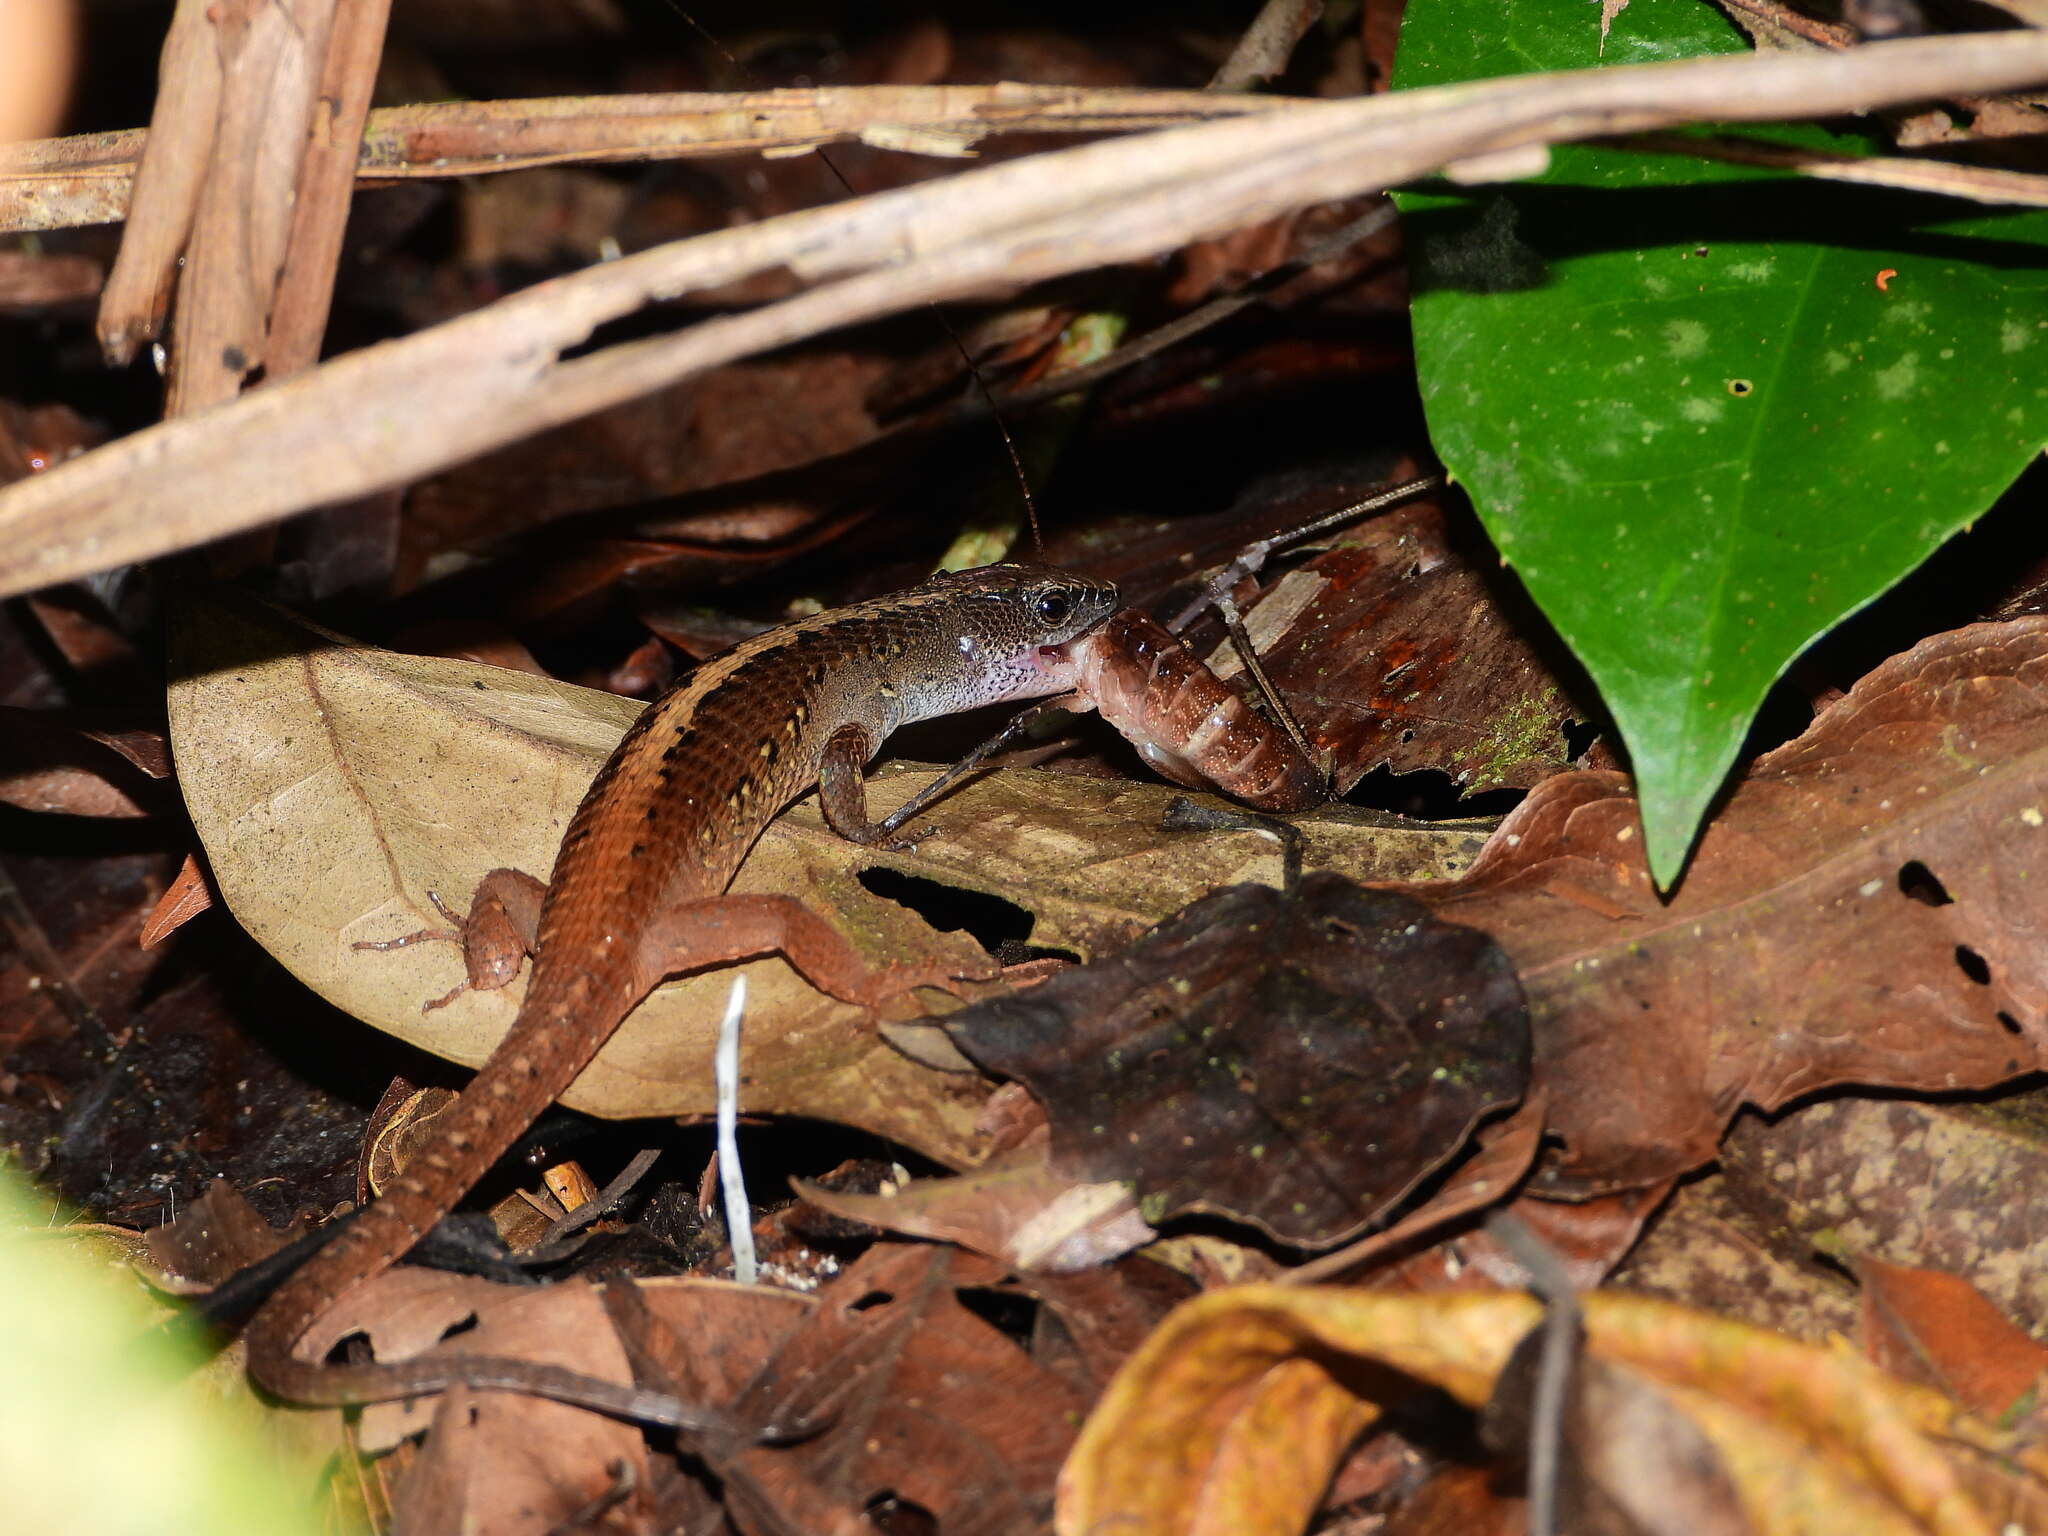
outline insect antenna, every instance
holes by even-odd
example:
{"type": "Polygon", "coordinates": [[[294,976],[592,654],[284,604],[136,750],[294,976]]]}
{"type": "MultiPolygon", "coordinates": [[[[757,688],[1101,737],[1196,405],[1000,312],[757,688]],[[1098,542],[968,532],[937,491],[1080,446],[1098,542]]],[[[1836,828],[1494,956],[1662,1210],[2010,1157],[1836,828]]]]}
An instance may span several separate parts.
{"type": "MultiPolygon", "coordinates": [[[[994,394],[976,364],[961,335],[937,304],[929,303],[925,306],[942,328],[967,369],[999,435],[1020,492],[1034,551],[1042,551],[1044,543],[1036,506],[1022,457],[994,394]]],[[[671,0],[669,9],[697,34],[743,81],[758,82],[758,77],[689,10],[671,0]]],[[[850,199],[857,195],[851,183],[821,145],[812,151],[850,199]]]]}

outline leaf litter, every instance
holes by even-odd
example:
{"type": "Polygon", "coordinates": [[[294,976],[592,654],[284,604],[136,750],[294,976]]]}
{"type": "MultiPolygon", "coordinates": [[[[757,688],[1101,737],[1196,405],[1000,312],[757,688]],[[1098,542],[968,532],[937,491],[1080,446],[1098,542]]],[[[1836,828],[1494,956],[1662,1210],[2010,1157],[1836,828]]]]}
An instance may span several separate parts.
{"type": "MultiPolygon", "coordinates": [[[[1397,1082],[1408,1067],[1435,1082],[1478,1074],[1481,1092],[1428,1137],[1426,1152],[1390,1159],[1370,1137],[1312,1112],[1278,1136],[1242,1123],[1268,1091],[1295,1108],[1294,1071],[1262,1057],[1288,1030],[1231,1041],[1229,1021],[1274,1017],[1266,987],[1320,1032],[1341,1028],[1328,989],[1288,978],[1321,943],[1436,943],[1423,974],[1448,991],[1489,973],[1503,992],[1481,1028],[1516,1039],[1521,979],[1534,1020],[1533,1069],[1561,1147],[1537,1172],[1538,1191],[1623,1191],[1706,1161],[1742,1100],[1765,1106],[1841,1081],[1929,1087],[1994,1083],[2032,1068],[2025,1028],[2038,1020],[2025,975],[2002,981],[2030,918],[2025,881],[2011,877],[2014,828],[2032,828],[2028,735],[2042,707],[2035,678],[2048,661],[2048,621],[2024,620],[1938,636],[1877,669],[1795,741],[1759,760],[1703,846],[1687,886],[1669,906],[1651,899],[1616,775],[1578,772],[1547,780],[1502,827],[1464,878],[1377,896],[1331,874],[1311,876],[1293,903],[1269,887],[1237,885],[1195,902],[1120,954],[949,1020],[970,1055],[1029,1084],[1053,1112],[1050,1148],[931,1186],[924,1209],[950,1201],[960,1214],[936,1221],[847,1199],[840,1212],[998,1252],[997,1276],[1021,1254],[971,1230],[1005,1181],[1033,1180],[1033,1213],[1091,1183],[1133,1187],[1150,1227],[1187,1208],[1227,1216],[1311,1247],[1327,1246],[1380,1215],[1464,1144],[1476,1120],[1519,1099],[1521,1048],[1494,1040],[1464,1056],[1398,1053],[1389,1066],[1348,1069],[1359,1084],[1397,1082]],[[1314,1203],[1271,1162],[1243,1150],[1316,1138],[1362,1163],[1313,1162],[1314,1203]],[[1755,958],[1823,944],[1835,961],[1815,984],[1786,995],[1784,976],[1755,958]],[[1214,1141],[1192,1143],[1193,1117],[1176,1096],[1224,1088],[1214,1141]],[[1153,1015],[1194,1046],[1191,1067],[1128,1031],[1153,1015]],[[1901,961],[1932,968],[1937,982],[1896,998],[1901,961]],[[1756,1025],[1729,1033],[1729,997],[1755,998],[1756,1025]],[[1175,992],[1191,998],[1195,1021],[1156,1011],[1175,992]],[[1073,1152],[1092,1141],[1121,1155],[1108,1163],[1073,1152]],[[1483,944],[1480,929],[1497,931],[1505,955],[1483,944]],[[1876,1020],[1852,1037],[1843,1016],[1876,1020]],[[1811,938],[1844,929],[1860,943],[1811,938]],[[1121,1082],[1124,1054],[1144,1069],[1121,1082]],[[1985,956],[1982,978],[1960,955],[1985,956]],[[1705,1055],[1718,1070],[1682,1069],[1705,1055]]],[[[1065,893],[1086,915],[1049,931],[1098,946],[1137,929],[1136,913],[1108,924],[1076,874],[1048,877],[1041,848],[1035,895],[1065,893]]],[[[1612,1266],[1646,1214],[1636,1214],[1591,1250],[1591,1277],[1612,1266]]],[[[1485,1259],[1465,1237],[1466,1275],[1512,1279],[1512,1266],[1485,1259]]],[[[1384,962],[1330,961],[1329,977],[1390,976],[1384,962]]],[[[1004,855],[983,856],[982,879],[1005,890],[1004,855]]],[[[1590,1386],[1602,1402],[1635,1400],[1627,1383],[1590,1386]]],[[[1413,1109],[1386,1117],[1403,1135],[1424,1132],[1413,1109]]],[[[1137,1232],[1097,1251],[1098,1263],[1144,1240],[1137,1232]]],[[[1409,1262],[1409,1284],[1446,1281],[1409,1262]]],[[[1441,1004],[1424,1001],[1408,1017],[1438,1018],[1441,1004]]],[[[1327,1043],[1308,1052],[1322,1069],[1335,1059],[1327,1043]]]]}
{"type": "MultiPolygon", "coordinates": [[[[1378,768],[1439,772],[1452,792],[1534,786],[1467,875],[1485,829],[1332,809],[1299,819],[1322,906],[1276,897],[1281,860],[1259,833],[1161,833],[1167,790],[1120,780],[1001,771],[939,808],[942,835],[907,855],[847,850],[801,808],[773,828],[743,880],[806,893],[873,955],[1008,947],[1019,986],[1071,959],[1093,962],[988,1006],[1046,1020],[1039,1060],[1023,1062],[1013,1031],[980,1043],[1032,1088],[998,1087],[934,1042],[989,1015],[874,1020],[815,998],[774,961],[754,967],[747,1099],[756,1197],[835,1162],[787,1152],[803,1127],[855,1127],[886,1176],[859,1193],[801,1181],[805,1202],[761,1217],[792,1290],[604,1274],[610,1238],[653,1234],[657,1269],[718,1273],[723,1236],[684,1172],[626,1221],[599,1221],[584,1252],[603,1282],[532,1287],[400,1270],[328,1321],[373,1349],[530,1348],[801,1432],[782,1445],[706,1436],[680,1460],[633,1433],[501,1394],[452,1394],[412,1416],[439,1420],[398,1494],[409,1527],[841,1529],[1042,1530],[1064,1459],[1063,1528],[1300,1530],[1327,1499],[1433,1499],[1511,1523],[1519,1501],[1373,1421],[1385,1389],[1428,1379],[1476,1414],[1512,1415],[1515,1358],[1538,1319],[1516,1260],[1470,1218],[1504,1200],[1588,1291],[1615,1272],[1643,1228],[1738,1238],[1783,1281],[1744,1315],[1782,1331],[1821,1282],[1840,1303],[1850,1282],[1810,1252],[1844,1232],[1902,1262],[1916,1244],[1980,1282],[1904,1279],[1857,1252],[1876,1353],[1968,1406],[1896,1387],[1851,1360],[1690,1311],[1595,1294],[1565,1427],[1573,1487],[1651,1527],[1689,1465],[1688,1514],[1742,1503],[1758,1528],[1979,1530],[1983,1517],[2036,1520],[2040,1466],[2011,1393],[2038,1358],[1993,1315],[2043,1316],[2026,1194],[2041,1138],[2019,1127],[1924,1211],[1856,1165],[1881,1148],[1888,1180],[1933,1189],[1965,1106],[1838,1096],[1722,1137],[1743,1104],[1779,1109],[1849,1084],[1949,1095],[2034,1071],[2041,1031],[2029,857],[2040,636],[2020,626],[1937,637],[1883,667],[1740,782],[1671,906],[1647,901],[1618,778],[1575,772],[1569,724],[1593,713],[1499,573],[1475,568],[1454,510],[1416,506],[1334,540],[1242,592],[1275,674],[1345,787],[1378,768]],[[1363,988],[1302,982],[1320,914],[1371,902],[1396,916],[1352,925],[1364,950],[1413,928],[1488,936],[1513,966],[1454,957],[1426,998],[1520,979],[1534,1031],[1470,1072],[1488,1091],[1372,1123],[1274,1116],[1269,999],[1288,994],[1314,1040],[1358,1040],[1363,988]],[[1233,1050],[1230,1066],[1146,1055],[1153,1076],[1071,1090],[1131,1038],[1118,1012],[1109,980],[1172,941],[1228,976],[1195,1000],[1233,1050]],[[1314,1163],[1313,1202],[1279,1178],[1246,1119],[1342,1155],[1314,1163]],[[1116,1096],[1119,1158],[1076,1171],[1066,1147],[1089,1141],[1086,1092],[1116,1096]],[[994,915],[941,934],[934,891],[977,893],[994,915]],[[1230,1289],[1230,1281],[1341,1277],[1352,1286],[1230,1289]],[[1200,1161],[1183,1104],[1209,1093],[1200,1161]],[[1729,1170],[1670,1193],[1726,1145],[1729,1170]],[[1767,1191],[1782,1221],[1733,1225],[1767,1191]]],[[[393,657],[243,610],[190,621],[172,720],[181,785],[223,903],[312,986],[378,1027],[461,1061],[482,1056],[518,995],[470,996],[422,1014],[460,973],[449,945],[370,954],[352,944],[433,922],[429,891],[459,904],[484,867],[546,868],[562,819],[635,706],[553,683],[503,630],[464,643],[534,675],[393,657]]],[[[729,585],[848,531],[879,572],[904,562],[895,528],[862,496],[787,471],[875,436],[875,356],[823,349],[736,368],[429,487],[407,518],[406,571],[503,533],[497,505],[527,493],[535,523],[681,489],[716,489],[730,504],[653,509],[530,569],[507,607],[540,652],[613,582],[729,585]]],[[[570,1101],[600,1114],[699,1116],[721,973],[664,989],[570,1101]]],[[[1356,368],[1371,349],[1323,336],[1126,392],[1107,418],[1133,423],[1356,368]]],[[[83,776],[28,781],[36,810],[167,819],[113,759],[83,776]]],[[[1134,593],[1180,584],[1202,520],[1184,518],[1131,560],[1134,593]]],[[[120,655],[114,629],[38,603],[33,618],[69,657],[120,655]]],[[[568,674],[659,685],[670,663],[641,642],[568,674]]],[[[1228,258],[1265,266],[1291,246],[1284,222],[1229,241],[1228,258]]],[[[13,966],[10,989],[93,961],[91,933],[55,965],[13,966]]],[[[1226,547],[1279,500],[1255,496],[1214,525],[1226,547]]],[[[583,213],[617,202],[617,185],[580,177],[583,213]]],[[[236,1217],[220,1240],[241,1256],[266,1241],[236,1217]]],[[[92,1126],[113,1076],[86,1085],[77,1125],[92,1126]]],[[[1352,1068],[1367,1098],[1403,1064],[1352,1068]]],[[[886,805],[923,780],[898,770],[876,787],[886,805]]],[[[99,1147],[82,1135],[51,1166],[76,1168],[99,1147]]],[[[1306,488],[1339,500],[1346,473],[1314,473],[1306,488]]],[[[380,1163],[417,1155],[385,1136],[380,1163]]]]}
{"type": "MultiPolygon", "coordinates": [[[[1612,1268],[1662,1196],[1662,1183],[1712,1157],[1730,1116],[1744,1101],[1771,1108],[1801,1094],[1844,1082],[1910,1087],[1988,1086],[2032,1070],[2039,1016],[2019,940],[2031,923],[2026,882],[2011,877],[2013,844],[2037,798],[2027,737],[2040,712],[2035,679],[2048,652],[2048,621],[2024,620],[1936,637],[1879,669],[1821,715],[1801,738],[1759,759],[1711,830],[1686,884],[1668,906],[1650,897],[1620,776],[1595,772],[1566,773],[1544,780],[1492,837],[1469,872],[1451,880],[1410,885],[1406,897],[1372,895],[1334,874],[1311,876],[1309,900],[1293,911],[1271,887],[1229,883],[1256,868],[1277,875],[1277,859],[1254,833],[1170,838],[1175,856],[1163,859],[1155,826],[1164,795],[1083,780],[997,774],[949,813],[963,818],[916,855],[859,855],[810,833],[806,881],[819,889],[837,872],[843,890],[859,889],[853,866],[884,867],[997,892],[1031,916],[1031,939],[1105,959],[948,1021],[951,1032],[988,1065],[1021,1078],[1045,1098],[1070,1147],[1105,1093],[1152,1118],[1117,1121],[1118,1135],[1094,1138],[1130,1155],[1107,1166],[1063,1160],[1060,1139],[1002,1160],[972,1121],[986,1090],[960,1098],[972,1081],[954,1073],[929,1073],[963,1115],[951,1140],[918,1136],[901,1117],[863,1121],[824,1095],[803,1103],[809,1112],[866,1124],[968,1169],[960,1178],[923,1181],[916,1211],[904,1203],[910,1187],[878,1204],[869,1196],[837,1201],[840,1214],[994,1253],[990,1282],[1031,1263],[1082,1273],[1140,1245],[1183,1210],[1219,1215],[1314,1249],[1348,1237],[1368,1221],[1388,1219],[1431,1171],[1470,1153],[1469,1132],[1487,1112],[1513,1105],[1524,1087],[1514,1065],[1526,1049],[1558,1149],[1538,1162],[1533,1193],[1587,1195],[1605,1190],[1616,1217],[1583,1226],[1604,1204],[1543,1206],[1524,1195],[1516,1208],[1552,1211],[1551,1240],[1564,1243],[1574,1222],[1592,1239],[1580,1272],[1590,1280],[1612,1268]],[[1197,962],[1215,968],[1218,980],[1180,988],[1223,1020],[1272,1018],[1262,987],[1293,994],[1290,924],[1309,934],[1386,935],[1440,927],[1435,914],[1452,919],[1470,951],[1440,968],[1445,991],[1476,984],[1472,943],[1491,932],[1503,953],[1489,974],[1526,990],[1533,1028],[1528,1046],[1474,1052],[1489,1087],[1465,1110],[1432,1104],[1449,1118],[1419,1153],[1386,1159],[1372,1131],[1345,1129],[1313,1114],[1286,1132],[1291,1141],[1316,1139],[1361,1161],[1317,1166],[1319,1206],[1244,1148],[1268,1144],[1239,1120],[1259,1102],[1255,1090],[1286,1081],[1286,1070],[1256,1056],[1233,1057],[1226,1067],[1213,1047],[1192,1072],[1151,1051],[1137,1051],[1156,1075],[1115,1089],[1061,1089],[1058,1075],[1077,1065],[1114,1064],[1118,1049],[1134,1049],[1114,1008],[1097,997],[1110,975],[1142,976],[1148,943],[1170,959],[1134,996],[1174,990],[1175,970],[1197,962]],[[1197,1155],[1176,1096],[1206,1076],[1231,1090],[1218,1102],[1227,1110],[1208,1152],[1197,1155]],[[1064,1247],[1017,1246],[1017,1231],[1050,1211],[1064,1247]],[[1780,956],[1802,952],[1830,956],[1826,970],[1789,984],[1780,956]],[[1016,1019],[1033,1017],[1044,1071],[1029,1070],[1016,1019]],[[988,1226],[992,1203],[1022,1188],[1032,1191],[1017,1214],[988,1226]],[[1107,1040],[1075,1047],[1067,1028],[1109,1029],[1107,1040]],[[1146,1219],[1110,1241],[1086,1235],[1105,1232],[1141,1210],[1146,1219]],[[1901,969],[1933,974],[1910,990],[1898,987],[1901,969]],[[1359,901],[1389,908],[1366,917],[1353,910],[1359,901]],[[1128,947],[1149,921],[1158,924],[1150,939],[1128,947]],[[1629,1192],[1647,1184],[1649,1199],[1632,1199],[1629,1192]]],[[[174,737],[210,709],[244,720],[250,698],[301,711],[258,667],[298,674],[297,692],[319,700],[318,728],[305,737],[328,745],[347,732],[335,679],[353,668],[373,676],[377,702],[357,705],[369,715],[390,713],[391,687],[458,702],[472,720],[478,693],[505,723],[458,733],[473,741],[534,735],[532,764],[512,774],[528,816],[538,793],[566,806],[631,708],[596,701],[579,717],[578,695],[555,684],[437,663],[418,664],[290,640],[288,628],[264,619],[232,643],[250,657],[270,648],[282,657],[190,668],[206,689],[240,690],[209,699],[195,682],[173,716],[174,737]],[[415,674],[400,686],[374,677],[390,667],[415,674]],[[562,787],[545,791],[551,773],[562,787]]],[[[276,872],[276,848],[290,845],[274,824],[249,821],[250,790],[234,786],[247,760],[239,756],[184,781],[199,823],[262,828],[263,859],[222,847],[209,850],[231,904],[241,870],[276,872]],[[221,795],[221,810],[206,810],[206,795],[221,795]]],[[[1404,1260],[1384,1273],[1388,1282],[1425,1288],[1514,1283],[1515,1265],[1470,1234],[1404,1260]]],[[[1264,1445],[1273,1403],[1286,1403],[1289,1422],[1305,1426],[1296,1450],[1321,1444],[1332,1459],[1368,1419],[1357,1404],[1322,1403],[1303,1381],[1248,1406],[1250,1445],[1264,1445]]],[[[421,1509],[490,1509],[482,1486],[466,1485],[462,1468],[490,1464],[492,1443],[511,1445],[534,1432],[519,1408],[501,1405],[493,1412],[508,1416],[499,1442],[471,1437],[472,1462],[444,1446],[417,1476],[421,1509]]],[[[1657,1412],[1685,1414],[1665,1438],[1708,1435],[1736,1487],[1768,1438],[1689,1398],[1681,1409],[1660,1398],[1657,1412]]],[[[1352,863],[1369,878],[1388,838],[1342,815],[1307,819],[1313,862],[1352,863]]],[[[757,1520],[785,1520],[818,1490],[775,1459],[781,1452],[737,1451],[751,1468],[757,1520]]],[[[1627,1377],[1594,1376],[1573,1422],[1581,1442],[1597,1443],[1599,1423],[1647,1390],[1627,1377]]],[[[406,1348],[466,1318],[494,1316],[508,1301],[501,1287],[471,1281],[464,1299],[426,1314],[406,1348]]],[[[460,888],[460,872],[444,873],[449,853],[398,854],[421,868],[400,878],[399,889],[460,888]]],[[[439,827],[438,811],[406,805],[407,831],[384,836],[383,868],[421,827],[439,827]]],[[[569,1513],[607,1495],[566,1473],[551,1506],[569,1513]]],[[[1839,1500],[1842,1510],[1873,1511],[1867,1491],[1823,1480],[1808,1497],[1839,1500]]],[[[503,819],[484,803],[447,840],[489,858],[477,819],[503,819]]],[[[452,734],[446,725],[425,734],[401,720],[396,733],[387,718],[379,728],[417,756],[420,742],[452,734]]],[[[608,1338],[614,1325],[587,1309],[562,1326],[571,1337],[608,1338]]],[[[265,766],[279,776],[267,802],[274,807],[307,772],[284,762],[265,766]]],[[[418,1030],[418,1000],[435,992],[415,977],[403,984],[405,1026],[418,1030]]],[[[870,1499],[898,1489],[901,1473],[876,1469],[859,1486],[870,1499]]],[[[1299,1005],[1321,1033],[1338,1027],[1327,996],[1299,1005]]],[[[1021,1520],[1037,1506],[1022,1481],[997,1501],[1021,1520]]],[[[387,1319],[396,1300],[365,1292],[362,1327],[387,1319]]],[[[392,957],[346,951],[330,941],[338,967],[364,969],[392,957]]],[[[1465,1076],[1463,1057],[1453,1070],[1425,1055],[1416,1059],[1432,1080],[1465,1076]]],[[[1577,1497],[1629,1498],[1601,1484],[1594,1467],[1577,1497]]],[[[1383,1082],[1403,1068],[1352,1068],[1360,1083],[1383,1082]]],[[[245,615],[218,623],[210,645],[252,621],[245,615]]],[[[1385,984],[1384,965],[1344,962],[1332,974],[1371,970],[1385,984]]],[[[1405,1135],[1423,1129],[1414,1113],[1387,1117],[1405,1135]]],[[[478,783],[458,766],[435,764],[457,785],[478,783]]],[[[1014,1468],[1013,1447],[975,1453],[1014,1468]]],[[[2025,1502],[2006,1477],[1986,1493],[2025,1502]]],[[[593,1369],[590,1350],[573,1343],[568,1356],[593,1369]]],[[[1331,1051],[1318,1045],[1307,1056],[1326,1070],[1331,1051]]],[[[351,766],[347,774],[368,783],[382,774],[351,766]]],[[[806,1382],[835,1372],[820,1367],[798,1374],[806,1382]]],[[[946,1502],[942,1490],[920,1485],[925,1498],[946,1502]]],[[[834,1429],[820,1430],[820,1451],[833,1444],[834,1429]]],[[[671,1069],[679,1079],[692,1076],[694,1064],[671,1069]]],[[[331,860],[318,836],[303,840],[331,860]]],[[[336,922],[334,932],[355,931],[350,919],[336,922]]],[[[1148,1483],[1143,1501],[1164,1497],[1148,1483]]]]}
{"type": "Polygon", "coordinates": [[[1767,1110],[1837,1084],[1947,1091],[1992,1087],[2037,1069],[2048,1041],[2048,982],[2037,937],[2048,917],[2031,872],[2048,851],[2048,767],[2042,725],[2048,714],[2048,622],[2025,620],[1942,633],[1876,668],[1797,739],[1757,760],[1708,830],[1687,881],[1667,904],[1654,895],[1624,778],[1587,771],[1548,779],[1503,824],[1472,871],[1433,895],[1440,914],[1496,934],[1516,962],[1535,1020],[1536,1081],[1551,1088],[1566,1152],[1543,1177],[1559,1193],[1623,1187],[1683,1172],[1710,1158],[1730,1118],[1744,1102],[1767,1110]]]}

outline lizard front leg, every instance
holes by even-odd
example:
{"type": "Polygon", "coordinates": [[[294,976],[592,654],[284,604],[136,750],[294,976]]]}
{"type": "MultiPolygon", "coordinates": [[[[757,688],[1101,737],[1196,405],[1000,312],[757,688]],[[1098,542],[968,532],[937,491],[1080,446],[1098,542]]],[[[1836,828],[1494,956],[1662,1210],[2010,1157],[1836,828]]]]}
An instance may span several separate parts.
{"type": "Polygon", "coordinates": [[[909,850],[938,830],[931,824],[909,833],[900,831],[901,823],[923,806],[926,797],[919,797],[888,817],[872,820],[867,811],[865,769],[877,747],[869,732],[860,724],[847,724],[828,739],[820,758],[818,790],[820,808],[828,825],[839,836],[853,843],[893,852],[909,850]]]}

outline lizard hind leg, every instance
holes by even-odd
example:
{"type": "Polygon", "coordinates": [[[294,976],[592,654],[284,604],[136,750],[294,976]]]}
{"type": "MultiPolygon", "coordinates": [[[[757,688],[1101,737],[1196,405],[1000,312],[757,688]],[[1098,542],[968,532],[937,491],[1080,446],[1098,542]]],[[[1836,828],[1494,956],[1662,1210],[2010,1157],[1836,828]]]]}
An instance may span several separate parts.
{"type": "Polygon", "coordinates": [[[872,1007],[921,985],[950,991],[960,979],[981,979],[994,973],[994,965],[965,973],[958,962],[871,964],[839,930],[793,896],[731,893],[672,906],[648,923],[644,946],[644,979],[649,990],[666,977],[715,965],[778,952],[816,988],[847,1002],[872,1007]]]}

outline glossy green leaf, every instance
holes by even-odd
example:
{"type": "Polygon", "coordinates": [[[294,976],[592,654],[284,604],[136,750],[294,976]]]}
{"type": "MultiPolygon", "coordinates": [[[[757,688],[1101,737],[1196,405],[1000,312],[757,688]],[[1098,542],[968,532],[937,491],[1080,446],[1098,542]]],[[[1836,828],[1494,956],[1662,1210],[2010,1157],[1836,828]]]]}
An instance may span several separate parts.
{"type": "MultiPolygon", "coordinates": [[[[1806,645],[1877,596],[1988,507],[2048,439],[2048,217],[1609,147],[1566,147],[1537,180],[1405,197],[1417,282],[1416,349],[1431,430],[1446,465],[1467,486],[1494,541],[1596,682],[1631,752],[1653,871],[1670,884],[1770,685],[1806,645]]],[[[1414,87],[1540,69],[1584,68],[1743,49],[1747,45],[1705,4],[1640,0],[1619,14],[1602,49],[1598,9],[1573,0],[1412,0],[1402,34],[1399,84],[1414,87]]],[[[1865,146],[1811,128],[1769,129],[1770,137],[1853,152],[1865,146]]]]}

